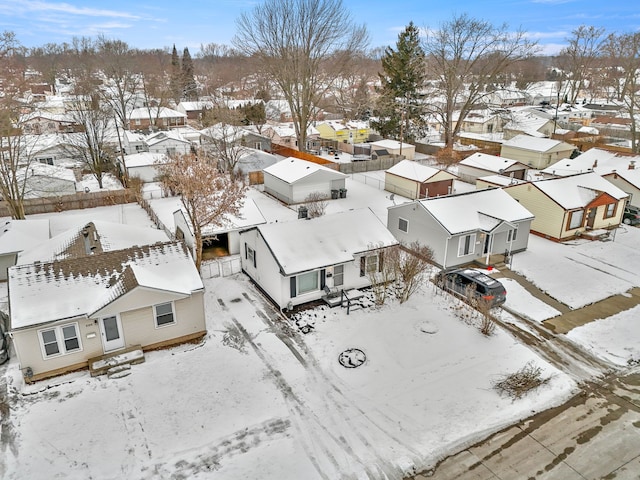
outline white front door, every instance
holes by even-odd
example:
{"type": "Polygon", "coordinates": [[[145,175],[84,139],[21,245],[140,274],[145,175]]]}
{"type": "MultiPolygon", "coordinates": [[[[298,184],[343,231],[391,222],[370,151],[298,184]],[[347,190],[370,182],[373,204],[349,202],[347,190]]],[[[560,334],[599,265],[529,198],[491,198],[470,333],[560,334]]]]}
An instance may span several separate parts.
{"type": "Polygon", "coordinates": [[[104,317],[100,319],[100,327],[104,351],[106,352],[119,349],[124,347],[124,339],[122,333],[122,329],[119,317],[117,316],[110,316],[108,317],[104,317]]]}

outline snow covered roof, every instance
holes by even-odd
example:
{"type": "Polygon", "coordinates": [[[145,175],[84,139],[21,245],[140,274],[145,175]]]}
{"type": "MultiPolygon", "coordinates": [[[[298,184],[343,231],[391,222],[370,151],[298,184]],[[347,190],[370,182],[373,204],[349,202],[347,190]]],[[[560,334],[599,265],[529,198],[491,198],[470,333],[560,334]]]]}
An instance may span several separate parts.
{"type": "Polygon", "coordinates": [[[257,227],[279,265],[284,275],[291,275],[319,268],[353,261],[356,255],[380,247],[392,246],[398,242],[371,210],[367,208],[326,215],[312,219],[266,224],[257,227]]]}
{"type": "Polygon", "coordinates": [[[597,148],[592,148],[572,159],[563,159],[556,163],[542,170],[543,173],[556,176],[565,176],[592,171],[602,175],[629,170],[629,166],[635,167],[636,165],[640,166],[640,156],[631,157],[629,156],[622,156],[615,153],[597,148]]]}
{"type": "Polygon", "coordinates": [[[506,186],[515,184],[526,183],[526,181],[503,175],[489,175],[487,176],[479,177],[478,180],[498,186],[506,186]]]}
{"type": "Polygon", "coordinates": [[[18,258],[18,264],[24,264],[36,262],[46,262],[86,256],[85,238],[83,232],[87,231],[94,247],[93,251],[100,252],[107,252],[129,248],[139,245],[147,245],[165,241],[169,240],[163,230],[146,227],[139,227],[104,221],[96,221],[90,222],[82,221],[66,231],[34,247],[21,252],[18,258]]]}
{"type": "Polygon", "coordinates": [[[375,147],[389,150],[393,150],[400,149],[401,145],[402,145],[402,149],[415,148],[414,145],[402,142],[402,144],[398,141],[389,139],[384,139],[375,142],[371,142],[372,149],[377,149],[373,147],[375,147]]]}
{"type": "Polygon", "coordinates": [[[181,242],[168,242],[144,247],[137,247],[48,263],[35,263],[10,267],[8,271],[9,295],[12,328],[17,329],[65,319],[87,316],[138,286],[183,294],[203,289],[202,281],[187,249],[181,242]]]}
{"type": "Polygon", "coordinates": [[[36,220],[9,220],[0,226],[0,255],[19,252],[33,247],[49,239],[49,219],[38,219],[36,220]]]}
{"type": "Polygon", "coordinates": [[[544,137],[545,135],[539,131],[542,127],[550,121],[548,118],[544,118],[531,111],[529,112],[512,112],[512,120],[508,122],[504,125],[503,129],[508,130],[515,130],[524,132],[528,135],[538,137],[544,137]]]}
{"type": "Polygon", "coordinates": [[[423,165],[411,160],[407,160],[405,159],[388,169],[386,172],[395,175],[420,182],[424,182],[426,181],[441,171],[439,169],[423,165]]]}
{"type": "Polygon", "coordinates": [[[175,118],[177,117],[184,118],[188,117],[184,113],[165,107],[155,108],[139,107],[133,109],[129,114],[130,120],[135,120],[140,119],[149,120],[152,118],[175,118]]]}
{"type": "Polygon", "coordinates": [[[267,152],[250,148],[246,148],[240,153],[240,157],[235,167],[236,170],[244,174],[254,171],[260,171],[277,163],[279,158],[267,152]]]}
{"type": "Polygon", "coordinates": [[[502,157],[481,153],[476,153],[459,162],[458,164],[481,169],[497,173],[501,171],[509,168],[519,163],[518,161],[502,157]]]}
{"type": "Polygon", "coordinates": [[[618,200],[628,197],[629,195],[596,173],[590,172],[559,178],[545,179],[532,182],[532,184],[567,210],[585,207],[602,192],[606,193],[618,200]]]}
{"type": "Polygon", "coordinates": [[[334,178],[346,178],[347,175],[335,170],[326,167],[322,165],[292,157],[289,157],[281,161],[264,169],[264,172],[274,176],[287,183],[293,183],[301,179],[320,171],[327,173],[334,178]]]}
{"type": "Polygon", "coordinates": [[[576,148],[571,145],[565,143],[561,141],[547,138],[538,138],[522,134],[504,142],[503,146],[545,153],[564,144],[571,149],[576,148]]]}
{"type": "Polygon", "coordinates": [[[127,168],[131,168],[148,166],[152,166],[159,162],[165,163],[169,158],[164,154],[160,153],[144,152],[134,154],[126,155],[124,157],[124,161],[127,168]]]}
{"type": "Polygon", "coordinates": [[[146,137],[146,141],[147,145],[152,146],[164,142],[168,140],[175,141],[183,143],[190,143],[189,141],[183,138],[181,134],[177,131],[173,130],[169,130],[167,131],[160,131],[153,133],[146,137]]]}
{"type": "Polygon", "coordinates": [[[24,178],[25,173],[29,177],[37,176],[50,177],[75,183],[76,179],[74,172],[70,169],[64,167],[45,164],[38,162],[31,162],[28,168],[23,168],[17,171],[16,174],[19,178],[24,178]]]}
{"type": "MultiPolygon", "coordinates": [[[[533,218],[533,214],[503,190],[498,188],[475,191],[463,194],[430,198],[417,201],[451,234],[458,234],[470,231],[482,230],[487,231],[487,216],[500,221],[515,222],[533,218]]],[[[494,225],[489,229],[494,229],[494,225]]]]}

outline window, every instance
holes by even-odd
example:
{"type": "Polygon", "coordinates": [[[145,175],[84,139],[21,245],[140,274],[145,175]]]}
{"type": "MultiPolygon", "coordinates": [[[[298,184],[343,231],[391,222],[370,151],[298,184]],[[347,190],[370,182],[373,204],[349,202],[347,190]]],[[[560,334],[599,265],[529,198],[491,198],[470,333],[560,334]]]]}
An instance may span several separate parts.
{"type": "Polygon", "coordinates": [[[469,234],[459,238],[458,255],[459,256],[469,255],[474,253],[475,249],[475,244],[476,234],[469,234]]]}
{"type": "Polygon", "coordinates": [[[75,352],[82,349],[78,333],[78,325],[75,323],[62,326],[55,327],[39,331],[43,356],[46,358],[75,352]]]}
{"type": "Polygon", "coordinates": [[[154,306],[156,326],[158,327],[166,325],[175,323],[174,313],[173,312],[173,307],[172,303],[167,303],[154,306]]]}
{"type": "Polygon", "coordinates": [[[254,149],[258,150],[262,150],[262,142],[255,142],[254,145],[254,149]]]}
{"type": "Polygon", "coordinates": [[[343,285],[344,275],[344,265],[336,265],[338,266],[334,266],[333,271],[334,286],[341,286],[343,285]]]}
{"type": "Polygon", "coordinates": [[[256,253],[254,249],[245,244],[245,257],[247,260],[247,264],[250,265],[252,264],[255,269],[256,267],[256,253]]]}
{"type": "Polygon", "coordinates": [[[314,271],[303,274],[297,276],[298,292],[301,294],[307,293],[318,289],[318,272],[314,271]]]}
{"type": "Polygon", "coordinates": [[[510,242],[515,241],[517,236],[517,229],[512,229],[514,230],[509,230],[508,235],[507,241],[510,242]]]}
{"type": "Polygon", "coordinates": [[[379,271],[379,261],[377,253],[376,255],[370,255],[365,257],[361,257],[360,264],[360,277],[379,271]]]}
{"type": "Polygon", "coordinates": [[[408,231],[408,220],[407,220],[403,218],[399,218],[398,221],[398,229],[403,232],[407,233],[408,231]]]}
{"type": "Polygon", "coordinates": [[[582,226],[584,214],[584,210],[580,210],[576,211],[570,212],[569,223],[569,228],[567,229],[571,230],[579,228],[582,226]]]}
{"type": "Polygon", "coordinates": [[[42,158],[38,159],[38,162],[44,164],[50,165],[54,165],[54,160],[52,157],[48,157],[46,158],[42,158]]]}
{"type": "Polygon", "coordinates": [[[606,210],[604,218],[610,218],[614,216],[615,215],[616,207],[616,203],[606,204],[606,210]]]}

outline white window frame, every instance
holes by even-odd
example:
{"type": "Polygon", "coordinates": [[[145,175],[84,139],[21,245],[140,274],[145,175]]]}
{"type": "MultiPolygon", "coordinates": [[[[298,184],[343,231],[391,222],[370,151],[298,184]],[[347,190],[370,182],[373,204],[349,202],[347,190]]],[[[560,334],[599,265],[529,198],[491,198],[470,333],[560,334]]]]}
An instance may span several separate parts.
{"type": "Polygon", "coordinates": [[[517,228],[508,231],[508,237],[507,241],[509,242],[516,241],[517,235],[517,228]]]}
{"type": "Polygon", "coordinates": [[[81,352],[83,349],[80,335],[79,326],[77,322],[67,324],[39,329],[37,332],[42,355],[44,360],[74,353],[81,352]],[[53,354],[48,354],[46,351],[43,333],[51,331],[54,333],[55,339],[55,343],[57,346],[58,352],[53,354]],[[68,339],[64,337],[64,328],[74,327],[75,336],[68,339]],[[66,341],[76,338],[78,344],[78,348],[67,349],[67,345],[66,341]]]}
{"type": "Polygon", "coordinates": [[[616,203],[611,203],[606,205],[605,214],[605,219],[614,217],[616,210],[616,203]]]}
{"type": "Polygon", "coordinates": [[[577,210],[570,212],[569,224],[568,225],[568,230],[572,230],[577,229],[582,227],[584,221],[584,217],[585,211],[583,210],[577,210]],[[575,226],[574,218],[579,219],[577,226],[576,224],[575,226]]]}
{"type": "Polygon", "coordinates": [[[254,264],[255,252],[253,248],[251,246],[247,245],[247,258],[246,258],[249,265],[253,267],[254,264]]]}
{"type": "Polygon", "coordinates": [[[408,233],[409,224],[409,220],[402,217],[399,217],[398,220],[398,229],[403,232],[406,233],[408,233]],[[402,223],[403,221],[405,225],[405,229],[402,228],[402,223]]]}
{"type": "Polygon", "coordinates": [[[319,277],[319,271],[312,271],[301,274],[297,275],[296,279],[297,285],[297,295],[301,295],[319,290],[320,286],[319,277]],[[306,277],[310,278],[315,274],[315,287],[311,288],[304,288],[306,289],[301,288],[301,278],[306,277]]]}
{"type": "Polygon", "coordinates": [[[174,303],[172,300],[171,302],[167,302],[160,304],[154,305],[153,308],[154,318],[154,322],[156,329],[162,328],[176,324],[176,317],[174,303]],[[159,314],[157,308],[165,305],[169,305],[171,307],[171,311],[172,321],[170,322],[159,324],[158,321],[158,317],[167,315],[170,313],[163,313],[159,314]]]}
{"type": "Polygon", "coordinates": [[[344,285],[344,265],[335,265],[333,268],[333,283],[335,287],[344,285]]]}
{"type": "Polygon", "coordinates": [[[473,255],[475,252],[476,236],[475,233],[464,235],[459,238],[458,253],[458,257],[473,255]],[[469,240],[469,250],[465,252],[466,242],[467,237],[469,240]]]}

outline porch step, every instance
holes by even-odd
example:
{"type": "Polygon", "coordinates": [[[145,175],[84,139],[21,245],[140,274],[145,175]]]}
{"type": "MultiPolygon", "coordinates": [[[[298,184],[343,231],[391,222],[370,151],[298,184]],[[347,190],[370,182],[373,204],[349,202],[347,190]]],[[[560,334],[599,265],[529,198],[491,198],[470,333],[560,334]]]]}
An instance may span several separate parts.
{"type": "Polygon", "coordinates": [[[131,365],[145,362],[144,354],[141,346],[137,345],[114,352],[89,359],[88,362],[89,369],[91,376],[95,376],[104,374],[108,374],[109,370],[110,370],[127,365],[129,369],[131,365]]]}
{"type": "Polygon", "coordinates": [[[131,374],[131,364],[123,364],[118,366],[110,368],[106,373],[106,374],[109,379],[116,379],[125,377],[131,374]]]}

